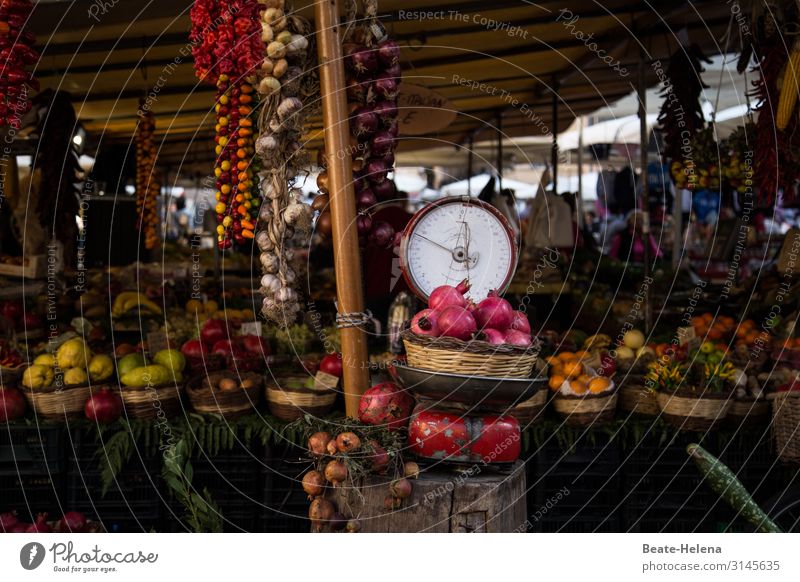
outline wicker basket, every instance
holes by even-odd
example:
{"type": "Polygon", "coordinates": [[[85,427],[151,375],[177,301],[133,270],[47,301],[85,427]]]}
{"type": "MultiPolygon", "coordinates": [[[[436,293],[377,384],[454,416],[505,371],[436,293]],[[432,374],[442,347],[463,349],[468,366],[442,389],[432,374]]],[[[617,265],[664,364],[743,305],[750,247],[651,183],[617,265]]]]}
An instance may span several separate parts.
{"type": "Polygon", "coordinates": [[[634,375],[623,378],[619,385],[619,408],[631,414],[643,416],[654,417],[660,413],[655,391],[647,387],[643,376],[634,375]]]}
{"type": "Polygon", "coordinates": [[[530,348],[506,345],[493,345],[486,342],[474,340],[466,342],[452,338],[434,338],[416,335],[407,330],[402,335],[407,355],[408,364],[413,367],[441,372],[504,378],[530,378],[541,345],[537,338],[530,348]]]}
{"type": "Polygon", "coordinates": [[[694,391],[689,389],[680,389],[670,393],[664,392],[657,392],[657,400],[663,419],[669,424],[681,430],[704,432],[717,427],[726,416],[733,403],[732,392],[718,393],[705,392],[702,397],[698,397],[694,391]]]}
{"type": "Polygon", "coordinates": [[[557,413],[564,418],[565,425],[575,427],[584,428],[609,423],[614,419],[618,398],[618,390],[615,386],[613,390],[598,394],[588,393],[584,395],[565,395],[557,392],[553,398],[553,406],[557,413]]]}
{"type": "Polygon", "coordinates": [[[12,367],[0,366],[0,387],[15,387],[22,376],[24,370],[27,366],[23,363],[16,367],[12,367]]]}
{"type": "Polygon", "coordinates": [[[772,432],[778,457],[782,461],[788,463],[800,463],[800,391],[785,391],[770,394],[768,397],[772,406],[772,432]]]}
{"type": "Polygon", "coordinates": [[[543,411],[547,403],[548,387],[545,383],[540,390],[532,397],[514,407],[511,411],[512,415],[516,417],[520,424],[534,424],[543,421],[543,411]]]}
{"type": "Polygon", "coordinates": [[[252,373],[245,373],[240,375],[227,371],[209,373],[207,378],[209,385],[204,385],[207,376],[199,376],[194,378],[187,383],[186,392],[194,410],[201,413],[219,414],[228,419],[233,419],[252,412],[257,406],[263,384],[263,379],[260,375],[252,373]],[[247,379],[253,380],[253,386],[246,388],[239,387],[233,390],[221,390],[215,387],[222,378],[229,378],[238,382],[247,379]]]}
{"type": "Polygon", "coordinates": [[[169,418],[181,412],[181,398],[184,391],[184,383],[169,382],[164,384],[139,387],[120,386],[119,392],[122,399],[126,415],[130,417],[144,419],[155,419],[161,417],[169,418]]]}
{"type": "Polygon", "coordinates": [[[745,427],[751,427],[766,424],[769,418],[770,412],[770,403],[764,399],[756,399],[749,396],[742,398],[738,398],[733,401],[727,415],[723,421],[723,425],[730,428],[745,427]]]}
{"type": "Polygon", "coordinates": [[[29,406],[34,409],[37,415],[45,418],[52,419],[80,418],[84,416],[85,405],[91,393],[91,389],[99,389],[108,385],[96,385],[91,387],[87,385],[73,386],[66,386],[54,384],[48,387],[34,389],[27,387],[22,387],[29,406]]]}
{"type": "Polygon", "coordinates": [[[315,416],[321,416],[328,412],[333,406],[337,393],[333,390],[321,390],[305,387],[307,376],[277,378],[277,385],[268,384],[265,391],[269,409],[272,415],[282,420],[290,422],[309,414],[315,416]]]}

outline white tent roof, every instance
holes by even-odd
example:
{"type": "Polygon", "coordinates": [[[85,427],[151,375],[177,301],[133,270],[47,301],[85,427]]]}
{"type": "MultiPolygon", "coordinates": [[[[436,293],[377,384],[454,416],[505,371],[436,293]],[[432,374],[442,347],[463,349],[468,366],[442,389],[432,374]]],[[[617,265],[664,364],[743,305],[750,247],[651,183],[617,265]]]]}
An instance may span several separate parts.
{"type": "MultiPolygon", "coordinates": [[[[469,180],[463,180],[445,185],[440,190],[442,196],[464,196],[471,190],[471,195],[476,197],[486,185],[492,177],[488,172],[471,177],[471,188],[469,180]]],[[[513,190],[515,198],[519,199],[532,198],[534,197],[539,186],[511,179],[503,178],[501,187],[513,190]]]]}

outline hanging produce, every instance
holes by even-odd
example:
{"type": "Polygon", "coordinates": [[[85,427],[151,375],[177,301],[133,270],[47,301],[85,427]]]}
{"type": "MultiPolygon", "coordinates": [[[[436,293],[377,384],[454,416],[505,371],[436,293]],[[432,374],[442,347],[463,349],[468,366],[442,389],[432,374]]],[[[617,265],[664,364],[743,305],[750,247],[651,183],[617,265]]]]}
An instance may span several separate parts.
{"type": "MultiPolygon", "coordinates": [[[[350,111],[351,148],[341,155],[351,155],[353,167],[353,180],[358,211],[356,225],[362,245],[368,243],[385,248],[393,245],[395,232],[390,223],[372,220],[371,212],[379,202],[395,198],[396,186],[389,176],[394,166],[398,132],[397,111],[397,98],[402,71],[399,64],[400,46],[389,38],[383,26],[377,18],[377,0],[364,0],[362,15],[358,15],[355,0],[348,5],[348,18],[350,25],[344,40],[347,97],[350,111]]],[[[319,194],[314,202],[314,209],[321,211],[317,221],[317,231],[324,236],[330,235],[329,197],[327,171],[328,161],[321,152],[317,162],[323,169],[317,180],[319,194]]]]}
{"type": "Polygon", "coordinates": [[[262,6],[257,0],[234,0],[228,3],[217,0],[196,0],[191,12],[193,28],[190,35],[197,78],[217,86],[216,101],[215,151],[217,158],[214,172],[216,180],[216,203],[218,246],[222,249],[232,248],[234,242],[241,245],[254,238],[255,220],[259,204],[251,162],[254,154],[252,121],[250,117],[254,109],[253,71],[262,62],[264,47],[261,37],[260,13],[262,6]]]}
{"type": "Polygon", "coordinates": [[[670,58],[666,73],[667,81],[660,94],[664,101],[658,119],[664,138],[664,160],[672,160],[671,173],[676,182],[682,173],[690,180],[695,180],[694,161],[690,143],[691,138],[705,126],[705,122],[700,101],[701,92],[708,87],[703,83],[701,75],[704,71],[703,64],[711,62],[703,53],[698,45],[693,44],[688,47],[680,47],[670,58]]]}
{"type": "Polygon", "coordinates": [[[301,144],[304,121],[313,110],[319,94],[318,82],[315,76],[315,66],[308,40],[310,24],[287,9],[283,0],[269,2],[261,14],[261,38],[266,46],[258,70],[257,91],[262,99],[258,126],[259,134],[255,147],[261,166],[259,173],[261,191],[264,200],[258,215],[258,231],[255,237],[262,269],[261,292],[264,298],[262,312],[266,318],[285,325],[291,324],[301,309],[297,271],[292,267],[293,244],[300,244],[311,228],[311,208],[302,202],[291,186],[308,161],[301,144]]]}
{"type": "Polygon", "coordinates": [[[0,4],[0,60],[3,64],[0,68],[0,127],[9,126],[15,129],[20,129],[22,116],[30,110],[31,102],[28,94],[31,89],[38,90],[39,84],[26,69],[38,61],[39,54],[32,48],[36,38],[32,33],[23,29],[30,17],[34,5],[29,0],[3,0],[0,4]]]}
{"type": "Polygon", "coordinates": [[[158,202],[161,186],[159,172],[156,167],[157,150],[153,136],[155,128],[155,119],[152,111],[142,109],[144,101],[140,101],[140,109],[142,113],[137,124],[135,135],[136,153],[136,186],[137,228],[144,241],[145,249],[152,250],[158,246],[159,238],[159,223],[158,202]]]}

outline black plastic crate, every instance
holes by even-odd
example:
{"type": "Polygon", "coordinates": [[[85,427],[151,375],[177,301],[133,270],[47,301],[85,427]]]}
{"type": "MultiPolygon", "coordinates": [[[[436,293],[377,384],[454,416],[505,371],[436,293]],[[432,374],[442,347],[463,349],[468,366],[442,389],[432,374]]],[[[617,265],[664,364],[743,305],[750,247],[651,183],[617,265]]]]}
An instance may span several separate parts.
{"type": "Polygon", "coordinates": [[[260,450],[252,453],[221,453],[219,457],[197,459],[193,460],[194,476],[192,482],[194,489],[201,493],[206,489],[222,513],[224,531],[255,531],[258,526],[258,517],[263,508],[262,503],[263,496],[262,489],[263,480],[259,469],[261,462],[260,450]]]}
{"type": "Polygon", "coordinates": [[[565,516],[555,517],[547,516],[537,521],[531,519],[529,523],[531,532],[551,533],[555,532],[564,533],[620,532],[621,524],[619,517],[616,513],[605,515],[595,513],[573,517],[569,516],[565,516]]]}
{"type": "Polygon", "coordinates": [[[270,448],[265,457],[265,465],[262,469],[264,487],[263,492],[264,508],[261,514],[261,522],[259,531],[273,533],[306,533],[310,531],[310,523],[308,519],[309,500],[301,485],[302,475],[311,467],[311,463],[304,459],[304,452],[300,448],[289,445],[278,445],[270,448]]]}
{"type": "Polygon", "coordinates": [[[38,513],[47,512],[51,518],[57,519],[69,508],[64,503],[64,497],[65,477],[63,473],[54,473],[49,475],[45,474],[37,475],[6,475],[0,476],[0,512],[17,511],[20,520],[32,522],[38,513]]]}
{"type": "Polygon", "coordinates": [[[0,426],[0,475],[38,475],[52,473],[61,473],[64,469],[64,427],[59,425],[42,425],[36,426],[12,425],[0,426]]]}

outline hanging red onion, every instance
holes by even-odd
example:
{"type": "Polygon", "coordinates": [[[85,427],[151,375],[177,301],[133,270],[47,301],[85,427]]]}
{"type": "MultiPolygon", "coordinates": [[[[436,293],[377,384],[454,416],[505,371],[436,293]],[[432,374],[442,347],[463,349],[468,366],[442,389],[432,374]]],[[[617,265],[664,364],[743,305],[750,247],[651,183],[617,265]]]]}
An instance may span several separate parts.
{"type": "Polygon", "coordinates": [[[372,109],[372,112],[379,117],[380,121],[386,126],[390,125],[394,121],[396,121],[398,111],[396,102],[388,100],[382,100],[376,102],[372,109]]]}
{"type": "Polygon", "coordinates": [[[357,202],[358,206],[362,209],[368,209],[376,205],[378,201],[376,196],[371,189],[363,189],[357,196],[357,202]]]}
{"type": "Polygon", "coordinates": [[[369,241],[379,248],[390,248],[393,244],[395,232],[394,228],[387,222],[383,221],[379,221],[374,224],[371,233],[370,231],[369,241]]]}
{"type": "Polygon", "coordinates": [[[384,69],[384,73],[396,79],[400,79],[402,75],[402,70],[398,62],[384,69]]]}
{"type": "Polygon", "coordinates": [[[372,221],[371,217],[367,214],[359,214],[356,219],[356,224],[358,231],[359,235],[367,235],[372,228],[372,221]]]}
{"type": "Polygon", "coordinates": [[[392,102],[396,100],[398,93],[398,83],[395,78],[383,73],[375,79],[372,85],[372,89],[378,97],[392,102]]]}
{"type": "Polygon", "coordinates": [[[378,63],[375,51],[366,47],[358,45],[350,45],[345,48],[345,63],[349,69],[353,71],[360,76],[364,76],[375,71],[378,63]]]}
{"type": "Polygon", "coordinates": [[[400,53],[400,46],[393,40],[387,40],[379,44],[378,49],[378,59],[381,65],[385,67],[391,67],[399,63],[400,53]]]}
{"type": "Polygon", "coordinates": [[[351,117],[351,126],[352,132],[355,136],[362,137],[370,136],[376,132],[379,126],[379,118],[369,106],[363,106],[355,110],[351,117]]]}
{"type": "Polygon", "coordinates": [[[396,119],[391,119],[389,123],[384,120],[383,124],[386,132],[393,137],[397,138],[399,134],[399,125],[396,119]]]}
{"type": "Polygon", "coordinates": [[[389,169],[384,160],[379,158],[374,158],[369,160],[366,166],[366,174],[371,184],[378,184],[386,180],[389,169]]]}
{"type": "Polygon", "coordinates": [[[384,180],[383,182],[374,185],[372,190],[379,201],[383,202],[396,199],[397,194],[397,190],[393,180],[384,180]]]}
{"type": "Polygon", "coordinates": [[[354,77],[348,77],[346,84],[346,93],[349,101],[361,104],[365,103],[367,99],[367,90],[366,85],[354,77]]]}
{"type": "Polygon", "coordinates": [[[371,143],[373,155],[381,157],[391,153],[395,141],[393,136],[385,130],[376,133],[372,139],[371,143]]]}

